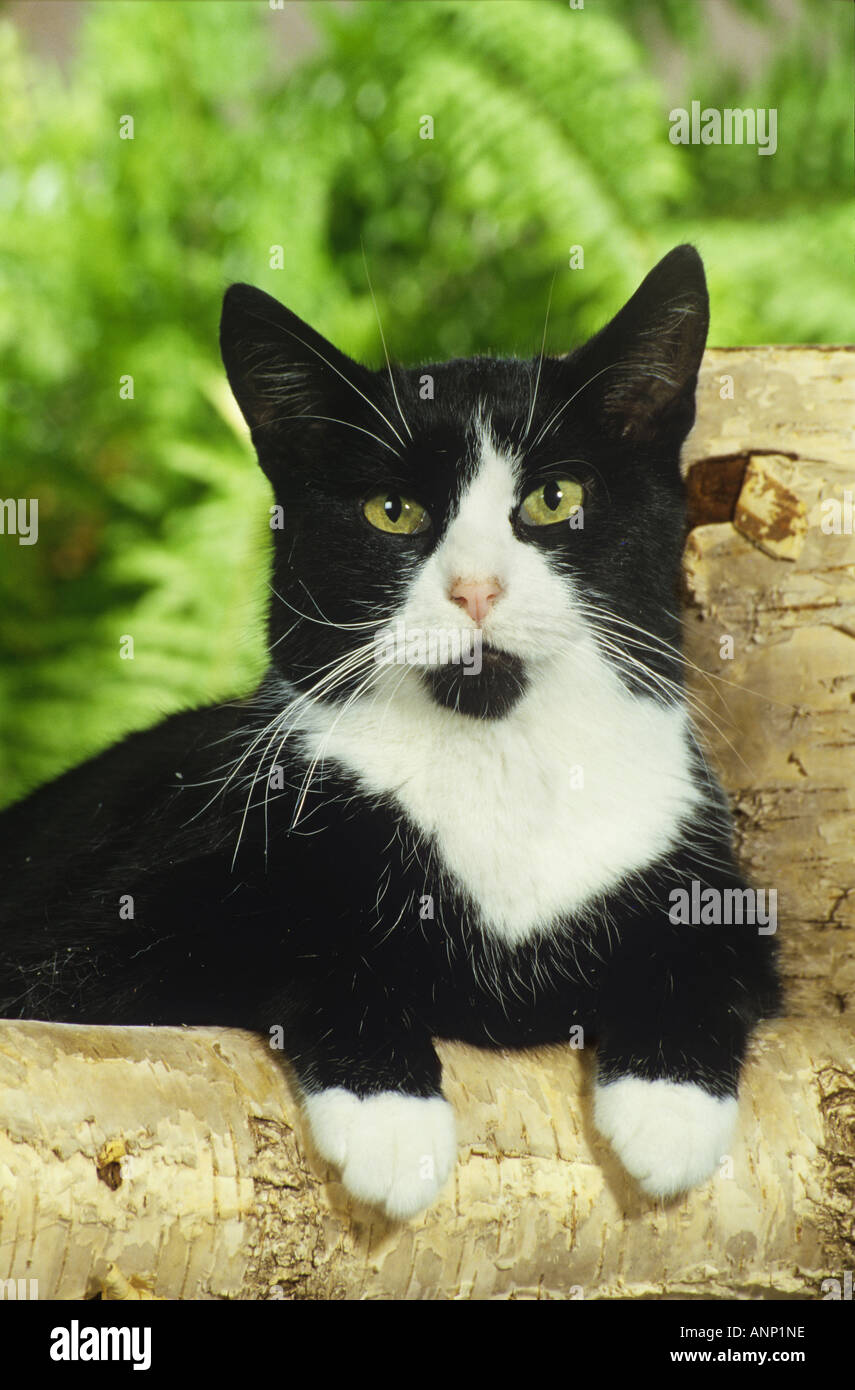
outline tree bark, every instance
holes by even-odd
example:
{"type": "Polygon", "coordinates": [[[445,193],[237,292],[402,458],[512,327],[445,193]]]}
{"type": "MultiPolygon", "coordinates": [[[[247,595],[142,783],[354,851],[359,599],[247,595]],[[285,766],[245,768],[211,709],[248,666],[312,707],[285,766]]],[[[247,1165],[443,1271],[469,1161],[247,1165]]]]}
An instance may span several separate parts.
{"type": "Polygon", "coordinates": [[[851,1034],[839,1024],[777,1021],[758,1036],[745,1074],[738,1139],[714,1180],[693,1194],[661,1206],[639,1195],[590,1123],[590,1061],[563,1047],[500,1055],[460,1045],[441,1045],[446,1092],[459,1117],[460,1164],[437,1205],[412,1224],[394,1224],[350,1202],[332,1170],[310,1152],[292,1084],[264,1040],[235,1031],[102,1028],[17,1022],[0,1027],[0,1276],[15,1280],[37,1279],[40,1298],[132,1297],[191,1298],[436,1299],[822,1296],[822,1281],[851,1270],[855,1236],[855,1064],[851,1034]]]}
{"type": "Polygon", "coordinates": [[[855,748],[855,536],[845,528],[847,491],[855,504],[855,348],[763,348],[709,351],[700,376],[698,422],[683,452],[693,520],[686,551],[687,644],[694,694],[704,702],[700,728],[733,800],[741,861],[755,886],[776,890],[790,1016],[762,1029],[753,1046],[742,1086],[738,1142],[705,1188],[662,1206],[640,1196],[590,1124],[590,1060],[567,1048],[498,1055],[458,1045],[441,1045],[446,1092],[458,1115],[461,1163],[437,1206],[412,1224],[396,1225],[350,1203],[331,1170],[310,1152],[288,1073],[262,1040],[236,1031],[96,1028],[19,1022],[0,1025],[0,1274],[7,1296],[27,1296],[34,1278],[41,1298],[402,1298],[824,1297],[823,1280],[842,1280],[855,1261],[855,748]],[[840,503],[842,529],[824,529],[829,500],[840,503]]]}
{"type": "Polygon", "coordinates": [[[704,705],[698,724],[733,802],[740,859],[752,882],[778,892],[779,932],[790,1010],[812,1016],[855,1018],[855,536],[855,347],[718,349],[707,352],[698,384],[698,422],[683,451],[693,525],[685,552],[687,654],[707,675],[694,672],[693,690],[704,705]],[[841,530],[822,529],[835,521],[833,503],[838,503],[841,530]],[[733,398],[721,397],[732,378],[733,398]]]}

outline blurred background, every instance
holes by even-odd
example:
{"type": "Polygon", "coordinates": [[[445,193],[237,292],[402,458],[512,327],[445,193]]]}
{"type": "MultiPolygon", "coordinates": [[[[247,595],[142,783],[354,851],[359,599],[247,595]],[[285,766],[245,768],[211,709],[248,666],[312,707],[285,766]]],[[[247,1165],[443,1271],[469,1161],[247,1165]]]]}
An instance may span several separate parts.
{"type": "Polygon", "coordinates": [[[216,347],[220,300],[228,282],[245,279],[274,294],[343,349],[376,365],[383,357],[362,256],[364,248],[391,354],[404,362],[479,352],[531,355],[539,350],[550,283],[555,278],[546,350],[565,352],[609,318],[660,256],[683,239],[699,246],[711,281],[711,344],[852,342],[855,317],[851,211],[853,6],[846,0],[592,0],[578,10],[565,0],[296,0],[274,9],[268,0],[31,0],[0,6],[0,498],[38,498],[38,543],[0,534],[0,801],[6,802],[93,752],[176,709],[249,691],[264,669],[263,610],[267,591],[268,493],[228,394],[216,347]],[[671,145],[669,110],[701,106],[778,109],[778,152],[762,157],[754,146],[671,145]],[[120,660],[120,638],[134,636],[134,660],[120,660]],[[573,246],[584,247],[584,269],[569,267],[573,246]],[[133,116],[133,139],[119,138],[124,117],[133,116]]]}

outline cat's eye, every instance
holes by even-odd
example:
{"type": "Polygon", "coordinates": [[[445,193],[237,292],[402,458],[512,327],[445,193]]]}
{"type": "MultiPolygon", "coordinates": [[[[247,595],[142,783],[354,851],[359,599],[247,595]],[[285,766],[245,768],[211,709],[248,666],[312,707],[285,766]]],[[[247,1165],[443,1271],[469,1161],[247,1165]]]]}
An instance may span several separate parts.
{"type": "Polygon", "coordinates": [[[384,532],[400,535],[413,535],[423,533],[429,529],[431,523],[427,510],[417,502],[393,492],[380,492],[368,498],[363,505],[363,513],[371,525],[384,532]]]}
{"type": "Polygon", "coordinates": [[[527,495],[520,507],[519,518],[525,524],[531,526],[546,526],[570,519],[578,510],[584,500],[584,491],[581,485],[575,481],[567,479],[550,480],[527,495]]]}

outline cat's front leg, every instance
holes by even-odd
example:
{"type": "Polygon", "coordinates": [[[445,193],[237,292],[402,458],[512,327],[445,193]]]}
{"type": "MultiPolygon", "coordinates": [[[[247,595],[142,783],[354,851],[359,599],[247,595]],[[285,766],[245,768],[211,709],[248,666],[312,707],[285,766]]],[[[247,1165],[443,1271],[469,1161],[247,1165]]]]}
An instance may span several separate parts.
{"type": "Polygon", "coordinates": [[[665,1199],[706,1182],[733,1153],[738,1113],[738,1077],[751,1029],[759,1018],[775,1012],[778,1003],[773,943],[757,938],[754,927],[702,929],[640,922],[638,933],[628,932],[615,955],[601,1002],[597,1077],[594,1096],[594,1122],[644,1192],[665,1199]]]}
{"type": "Polygon", "coordinates": [[[321,1007],[287,1007],[292,1020],[286,1031],[286,1048],[294,1065],[301,1088],[301,1103],[313,1144],[321,1156],[340,1170],[342,1183],[352,1196],[396,1219],[409,1219],[432,1204],[452,1173],[457,1153],[454,1110],[441,1094],[441,1065],[427,1033],[406,1020],[364,1005],[358,1017],[327,999],[321,1007]]]}

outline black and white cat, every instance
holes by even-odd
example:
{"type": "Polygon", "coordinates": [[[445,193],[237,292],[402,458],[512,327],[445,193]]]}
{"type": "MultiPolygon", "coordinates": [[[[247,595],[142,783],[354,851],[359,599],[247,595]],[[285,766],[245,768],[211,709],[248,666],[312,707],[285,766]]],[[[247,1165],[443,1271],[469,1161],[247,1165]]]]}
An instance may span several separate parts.
{"type": "Polygon", "coordinates": [[[684,692],[675,596],[685,521],[679,450],[694,418],[694,391],[709,318],[703,266],[691,246],[666,255],[609,325],[566,358],[476,359],[374,371],[353,362],[266,294],[241,284],[226,292],[220,336],[226,370],[277,501],[267,677],[249,699],[175,715],[59,778],[0,816],[0,1015],[111,1024],[198,1024],[248,1027],[282,1041],[298,1077],[314,1142],[354,1195],[400,1218],[429,1205],[454,1167],[455,1128],[432,1039],[439,1037],[506,1049],[581,1037],[597,1049],[594,1122],[645,1191],[664,1197],[706,1180],[730,1147],[740,1066],[753,1024],[779,1007],[774,942],[754,926],[672,922],[675,888],[740,889],[725,798],[695,745],[684,692]]]}

